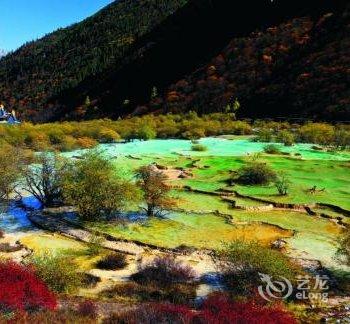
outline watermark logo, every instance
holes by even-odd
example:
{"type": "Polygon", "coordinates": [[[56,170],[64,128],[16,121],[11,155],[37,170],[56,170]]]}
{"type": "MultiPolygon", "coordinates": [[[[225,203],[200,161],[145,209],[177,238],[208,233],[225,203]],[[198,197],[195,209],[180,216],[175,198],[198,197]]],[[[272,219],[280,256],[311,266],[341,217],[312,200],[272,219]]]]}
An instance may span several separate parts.
{"type": "Polygon", "coordinates": [[[292,283],[287,279],[281,276],[278,280],[274,280],[270,275],[259,273],[260,279],[263,284],[258,287],[258,291],[260,296],[265,300],[270,302],[277,299],[286,299],[290,297],[294,291],[296,299],[301,300],[316,300],[327,301],[328,297],[328,293],[329,285],[328,286],[329,277],[324,275],[318,275],[314,278],[308,275],[304,276],[299,276],[296,278],[297,286],[293,289],[292,283]]]}
{"type": "Polygon", "coordinates": [[[258,287],[258,291],[261,297],[268,301],[271,301],[275,299],[286,299],[291,296],[291,295],[293,291],[293,287],[290,281],[284,277],[280,277],[281,280],[275,281],[273,281],[271,276],[265,274],[259,273],[260,278],[263,283],[266,285],[262,285],[258,287]]]}

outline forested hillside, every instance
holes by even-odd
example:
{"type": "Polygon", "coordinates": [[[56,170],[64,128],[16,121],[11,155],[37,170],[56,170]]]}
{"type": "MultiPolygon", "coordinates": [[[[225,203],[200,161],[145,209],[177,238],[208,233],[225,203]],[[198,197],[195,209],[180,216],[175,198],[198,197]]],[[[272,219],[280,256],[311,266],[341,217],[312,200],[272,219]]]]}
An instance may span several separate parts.
{"type": "Polygon", "coordinates": [[[302,117],[331,120],[350,120],[350,11],[337,13],[327,13],[317,20],[307,17],[295,19],[261,32],[255,32],[247,37],[235,39],[208,64],[170,86],[162,97],[154,98],[147,108],[152,111],[160,109],[164,111],[184,111],[193,110],[203,113],[232,110],[237,99],[242,105],[238,115],[246,117],[302,117]]]}
{"type": "Polygon", "coordinates": [[[140,37],[146,33],[186,3],[188,0],[122,0],[113,3],[102,10],[96,15],[70,27],[56,31],[37,41],[31,42],[5,58],[0,63],[0,99],[12,108],[18,109],[25,118],[38,119],[48,119],[55,115],[61,106],[58,102],[50,102],[51,98],[65,89],[69,89],[77,85],[88,76],[93,75],[104,70],[113,68],[118,61],[123,58],[131,46],[140,37]],[[40,118],[38,112],[44,113],[40,118]]]}
{"type": "Polygon", "coordinates": [[[246,1],[237,5],[234,1],[211,0],[124,0],[112,3],[94,16],[78,24],[57,31],[37,41],[30,43],[0,60],[0,98],[7,106],[20,112],[22,119],[41,121],[68,119],[86,119],[98,117],[115,117],[159,111],[163,112],[195,110],[199,112],[225,111],[237,98],[241,103],[241,116],[299,115],[301,110],[309,117],[325,118],[349,118],[348,88],[349,76],[349,16],[344,11],[346,0],[303,1],[299,0],[286,3],[279,1],[246,1]]]}

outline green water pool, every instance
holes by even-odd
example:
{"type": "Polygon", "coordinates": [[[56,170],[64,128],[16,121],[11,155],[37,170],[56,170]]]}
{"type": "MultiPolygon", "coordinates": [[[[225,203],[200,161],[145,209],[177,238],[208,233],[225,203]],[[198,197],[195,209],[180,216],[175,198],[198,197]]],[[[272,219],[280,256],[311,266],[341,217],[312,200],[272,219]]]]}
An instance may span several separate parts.
{"type": "MultiPolygon", "coordinates": [[[[212,137],[199,140],[199,143],[207,146],[207,151],[203,152],[196,152],[191,150],[192,142],[188,140],[174,139],[169,139],[163,140],[159,139],[147,141],[136,141],[128,143],[106,144],[99,145],[99,148],[105,152],[108,156],[114,157],[131,155],[134,156],[146,155],[159,156],[174,156],[178,155],[191,156],[244,156],[251,154],[262,152],[267,143],[254,142],[246,139],[230,140],[222,138],[215,138],[212,137]]],[[[350,152],[328,152],[313,150],[313,144],[297,144],[290,147],[286,147],[281,144],[275,144],[280,147],[281,151],[288,153],[292,156],[296,154],[302,154],[297,158],[323,160],[334,160],[345,161],[350,160],[350,152]]],[[[85,150],[79,150],[63,154],[67,157],[70,157],[82,154],[85,150]]]]}

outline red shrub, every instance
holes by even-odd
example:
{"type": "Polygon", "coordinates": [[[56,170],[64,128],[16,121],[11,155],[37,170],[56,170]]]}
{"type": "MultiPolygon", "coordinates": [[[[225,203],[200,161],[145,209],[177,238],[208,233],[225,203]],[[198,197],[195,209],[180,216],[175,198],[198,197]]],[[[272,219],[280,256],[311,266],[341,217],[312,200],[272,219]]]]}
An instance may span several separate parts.
{"type": "Polygon", "coordinates": [[[270,307],[249,302],[235,302],[231,300],[224,294],[214,294],[205,301],[201,309],[197,311],[193,310],[186,306],[182,306],[170,304],[151,304],[142,306],[124,313],[112,315],[110,318],[105,320],[103,324],[117,323],[140,324],[167,323],[182,324],[258,324],[262,323],[275,324],[296,324],[297,322],[290,313],[289,313],[280,306],[270,307]]]}
{"type": "Polygon", "coordinates": [[[77,311],[79,315],[86,317],[93,318],[97,318],[98,316],[98,308],[96,305],[93,301],[84,301],[78,305],[77,311]]]}
{"type": "Polygon", "coordinates": [[[36,276],[30,269],[13,262],[0,262],[0,310],[7,311],[7,310],[14,311],[31,311],[43,309],[54,310],[57,304],[54,294],[50,292],[45,284],[39,279],[36,276]]]}
{"type": "Polygon", "coordinates": [[[196,322],[208,324],[225,323],[236,324],[234,323],[245,324],[257,324],[261,323],[278,324],[293,324],[297,322],[290,313],[285,310],[280,306],[269,307],[249,301],[250,302],[233,302],[226,296],[222,294],[215,294],[208,298],[204,303],[201,311],[197,314],[196,322]]]}

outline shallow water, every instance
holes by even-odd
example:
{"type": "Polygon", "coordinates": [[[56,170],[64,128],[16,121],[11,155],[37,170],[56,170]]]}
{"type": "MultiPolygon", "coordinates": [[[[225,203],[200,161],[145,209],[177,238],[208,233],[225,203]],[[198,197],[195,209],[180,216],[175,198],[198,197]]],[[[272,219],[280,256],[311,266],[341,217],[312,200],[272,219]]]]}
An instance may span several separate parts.
{"type": "MultiPolygon", "coordinates": [[[[179,155],[192,156],[244,156],[251,154],[262,152],[267,143],[260,143],[245,139],[240,139],[232,140],[221,138],[210,137],[199,140],[199,143],[205,145],[208,150],[204,152],[196,152],[191,150],[192,144],[191,140],[171,139],[163,140],[159,139],[147,141],[136,141],[128,143],[106,144],[99,145],[99,147],[108,157],[139,156],[175,156],[179,155]]],[[[29,231],[35,228],[28,219],[25,211],[13,204],[7,207],[5,212],[0,210],[0,228],[8,232],[29,231]]],[[[322,152],[312,149],[313,144],[297,144],[291,147],[286,147],[281,144],[275,144],[279,146],[282,152],[287,152],[294,156],[297,152],[304,159],[350,161],[350,152],[322,152]]],[[[26,197],[23,202],[34,208],[38,208],[38,202],[32,197],[26,197]]],[[[87,150],[79,150],[62,154],[67,157],[74,157],[83,154],[87,150]]],[[[142,221],[142,217],[137,213],[127,215],[127,218],[132,221],[142,221]]],[[[169,218],[175,217],[174,214],[169,214],[169,218]]]]}
{"type": "MultiPolygon", "coordinates": [[[[8,205],[4,205],[4,204],[0,206],[0,229],[6,232],[6,233],[10,233],[27,232],[36,230],[36,228],[30,221],[27,216],[27,212],[13,202],[8,205]]],[[[40,203],[33,197],[25,197],[22,202],[29,207],[34,208],[40,208],[40,203]]]]}
{"type": "MultiPolygon", "coordinates": [[[[231,140],[220,138],[212,138],[202,138],[199,143],[205,145],[208,150],[204,152],[195,152],[191,150],[192,142],[188,140],[174,139],[169,139],[163,140],[159,139],[147,141],[136,141],[128,143],[106,144],[99,145],[99,148],[106,154],[111,157],[126,156],[130,155],[135,156],[145,155],[158,156],[172,156],[176,155],[195,156],[244,156],[251,154],[262,152],[267,143],[253,142],[249,140],[231,140]]],[[[303,159],[330,160],[350,160],[350,153],[342,152],[325,152],[312,149],[313,144],[297,144],[291,147],[286,147],[281,144],[275,144],[279,146],[282,152],[286,152],[292,155],[299,153],[303,159]]],[[[81,155],[86,150],[79,150],[62,154],[67,157],[72,157],[81,155]]]]}
{"type": "Polygon", "coordinates": [[[221,292],[225,290],[225,287],[223,281],[222,275],[220,273],[214,272],[216,273],[208,273],[201,278],[201,282],[198,287],[196,293],[197,295],[196,301],[199,305],[209,294],[216,292],[221,292]]]}

